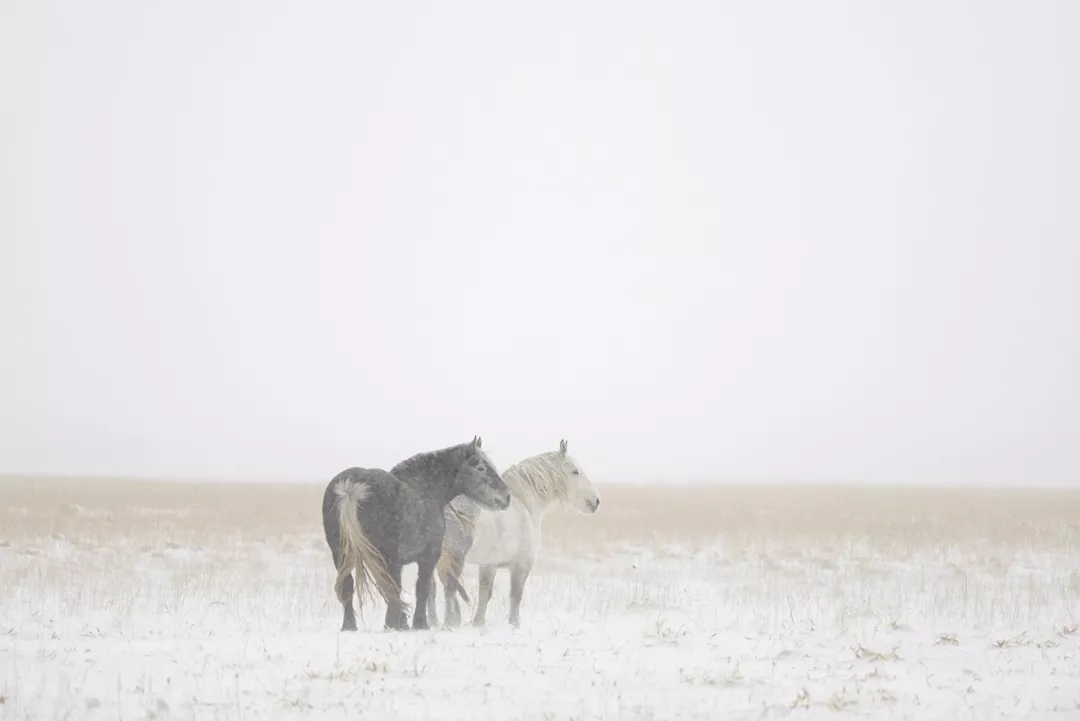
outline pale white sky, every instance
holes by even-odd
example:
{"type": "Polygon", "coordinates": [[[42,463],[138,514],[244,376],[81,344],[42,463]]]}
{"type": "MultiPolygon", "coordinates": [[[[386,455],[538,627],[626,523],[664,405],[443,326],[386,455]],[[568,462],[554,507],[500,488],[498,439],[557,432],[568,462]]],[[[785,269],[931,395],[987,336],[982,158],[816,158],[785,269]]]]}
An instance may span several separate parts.
{"type": "Polygon", "coordinates": [[[408,455],[481,436],[501,466],[555,446],[563,436],[595,481],[733,480],[1080,484],[1080,4],[1073,2],[426,2],[189,2],[4,0],[0,12],[0,471],[259,479],[325,479],[351,465],[388,467],[408,455]]]}

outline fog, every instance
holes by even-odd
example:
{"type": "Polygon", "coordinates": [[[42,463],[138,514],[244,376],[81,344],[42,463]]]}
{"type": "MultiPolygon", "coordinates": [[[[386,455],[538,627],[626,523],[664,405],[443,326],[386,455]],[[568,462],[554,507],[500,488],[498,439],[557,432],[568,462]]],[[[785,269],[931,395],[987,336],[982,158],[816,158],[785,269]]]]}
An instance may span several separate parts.
{"type": "Polygon", "coordinates": [[[1039,484],[1080,483],[1080,297],[1080,6],[1071,2],[504,3],[62,2],[5,0],[0,16],[0,472],[256,480],[325,480],[349,465],[388,467],[410,454],[481,437],[500,466],[557,446],[562,437],[596,483],[680,481],[1039,484]]]}

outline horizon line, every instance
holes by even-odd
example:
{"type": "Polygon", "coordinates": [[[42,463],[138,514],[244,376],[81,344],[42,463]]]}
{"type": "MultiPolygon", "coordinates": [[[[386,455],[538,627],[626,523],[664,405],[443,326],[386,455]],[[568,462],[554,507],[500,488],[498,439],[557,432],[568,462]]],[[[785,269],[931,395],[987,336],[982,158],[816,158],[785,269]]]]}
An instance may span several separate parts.
{"type": "MultiPolygon", "coordinates": [[[[824,479],[795,480],[789,479],[764,479],[752,480],[722,477],[717,479],[689,478],[668,481],[622,480],[604,480],[603,486],[622,486],[729,487],[733,488],[752,487],[794,487],[868,489],[1010,490],[1080,490],[1080,480],[1072,482],[1034,482],[1023,484],[1012,482],[976,482],[927,480],[895,481],[824,479]]],[[[319,485],[329,482],[329,479],[269,479],[160,476],[144,475],[47,472],[0,472],[0,483],[39,481],[50,482],[60,481],[115,482],[138,484],[201,485],[319,485]]]]}

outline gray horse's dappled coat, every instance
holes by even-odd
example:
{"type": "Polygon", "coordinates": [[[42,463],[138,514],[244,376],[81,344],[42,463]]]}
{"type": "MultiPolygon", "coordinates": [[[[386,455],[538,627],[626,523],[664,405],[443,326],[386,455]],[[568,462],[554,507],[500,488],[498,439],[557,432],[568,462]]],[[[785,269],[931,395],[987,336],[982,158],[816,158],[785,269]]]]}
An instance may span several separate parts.
{"type": "Polygon", "coordinates": [[[510,503],[510,493],[487,455],[482,451],[479,437],[471,442],[416,455],[394,466],[390,471],[353,467],[338,473],[326,487],[322,505],[324,530],[338,573],[335,589],[344,609],[342,630],[356,630],[356,622],[352,604],[355,572],[362,600],[373,584],[387,603],[386,628],[407,629],[406,608],[401,599],[401,575],[404,564],[417,563],[418,571],[413,628],[427,628],[426,609],[434,567],[440,555],[445,528],[444,509],[456,497],[463,494],[490,510],[504,510],[510,503]]]}

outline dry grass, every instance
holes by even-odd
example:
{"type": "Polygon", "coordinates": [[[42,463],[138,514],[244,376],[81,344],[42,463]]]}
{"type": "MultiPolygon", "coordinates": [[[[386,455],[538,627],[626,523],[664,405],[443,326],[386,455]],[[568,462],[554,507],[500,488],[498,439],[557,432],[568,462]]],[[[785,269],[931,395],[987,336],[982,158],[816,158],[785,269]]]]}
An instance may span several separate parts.
{"type": "MultiPolygon", "coordinates": [[[[1025,609],[1078,600],[1080,573],[1074,572],[1080,525],[1080,492],[1054,491],[745,486],[652,487],[615,485],[604,488],[601,512],[588,516],[557,508],[545,521],[544,554],[533,579],[552,573],[576,573],[583,562],[593,563],[593,579],[634,580],[658,583],[650,599],[669,597],[672,571],[664,562],[673,561],[695,581],[722,582],[733,603],[773,614],[785,613],[777,594],[810,600],[844,617],[875,611],[900,619],[913,613],[943,614],[947,611],[984,614],[977,625],[992,626],[1006,618],[1021,622],[1025,609]],[[609,560],[618,555],[637,559],[628,565],[609,560]]],[[[228,578],[235,587],[243,577],[264,585],[278,564],[293,564],[288,581],[277,578],[269,584],[287,586],[299,578],[325,595],[307,593],[305,608],[294,610],[297,621],[309,612],[333,615],[332,568],[320,525],[323,484],[162,483],[120,480],[0,479],[0,549],[22,561],[3,565],[0,578],[7,585],[32,576],[48,586],[78,558],[84,583],[138,589],[145,564],[167,566],[174,582],[165,595],[177,599],[228,578]]],[[[94,612],[92,593],[67,600],[70,611],[94,612]]]]}
{"type": "MultiPolygon", "coordinates": [[[[935,547],[957,543],[1058,547],[1074,542],[1080,529],[1080,491],[1060,490],[901,489],[812,486],[655,486],[613,485],[603,488],[603,505],[598,515],[585,517],[571,511],[553,512],[544,523],[551,543],[598,548],[615,544],[708,542],[718,536],[822,542],[841,537],[856,537],[876,547],[935,547]]],[[[65,533],[91,541],[126,536],[169,536],[173,540],[211,535],[275,542],[287,537],[321,531],[322,484],[173,483],[107,479],[0,478],[0,511],[3,539],[13,541],[65,533]]]]}
{"type": "Polygon", "coordinates": [[[551,517],[552,536],[563,538],[582,534],[589,542],[652,541],[670,542],[707,541],[719,535],[735,534],[745,538],[825,541],[839,537],[857,537],[875,546],[935,546],[951,543],[987,542],[997,544],[1058,544],[1074,540],[1080,527],[1080,491],[1054,490],[847,487],[839,486],[726,486],[642,486],[627,485],[604,488],[602,513],[586,519],[569,513],[551,517]]]}
{"type": "MultiPolygon", "coordinates": [[[[92,717],[117,718],[125,703],[164,717],[159,702],[195,718],[211,706],[230,719],[245,716],[238,694],[296,712],[346,710],[358,679],[377,675],[400,695],[365,696],[361,708],[401,718],[403,698],[426,704],[443,692],[423,679],[459,676],[468,700],[437,712],[420,705],[412,717],[467,717],[478,708],[502,718],[492,693],[511,704],[536,683],[578,688],[572,700],[541,694],[535,718],[580,718],[595,698],[618,705],[624,718],[677,712],[682,717],[715,718],[719,707],[746,711],[729,718],[781,717],[792,710],[826,714],[906,709],[924,718],[968,718],[991,709],[1023,719],[1036,711],[1080,709],[1080,573],[1080,493],[1056,490],[866,489],[815,487],[603,487],[601,511],[592,517],[557,509],[546,520],[543,557],[526,589],[523,635],[488,637],[466,629],[434,635],[370,635],[343,651],[332,564],[320,527],[323,484],[173,484],[116,480],[0,479],[0,653],[16,650],[23,670],[11,681],[11,666],[0,664],[0,718],[39,718],[61,683],[77,683],[64,709],[93,709],[92,717]],[[115,648],[143,648],[137,680],[115,648]],[[514,673],[494,684],[472,676],[511,668],[514,673]],[[158,671],[178,685],[161,691],[158,671]]],[[[505,628],[507,578],[499,579],[488,618],[505,628]]],[[[382,608],[367,608],[362,626],[380,629],[382,608]]],[[[620,716],[606,706],[588,712],[603,718],[620,716]]],[[[464,581],[475,589],[475,570],[469,568],[464,581]]]]}

